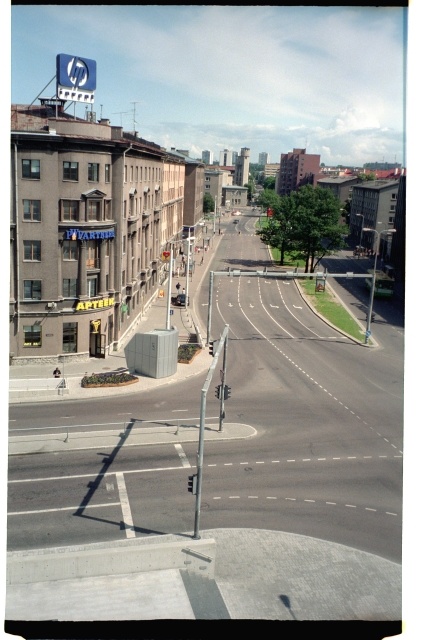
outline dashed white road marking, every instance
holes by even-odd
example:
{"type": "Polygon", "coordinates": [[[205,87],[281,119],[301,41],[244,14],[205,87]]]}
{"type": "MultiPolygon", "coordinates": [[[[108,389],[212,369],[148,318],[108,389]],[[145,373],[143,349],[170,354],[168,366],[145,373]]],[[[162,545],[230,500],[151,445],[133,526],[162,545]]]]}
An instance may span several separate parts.
{"type": "Polygon", "coordinates": [[[123,473],[119,472],[116,475],[118,490],[120,498],[124,525],[127,538],[135,538],[135,531],[127,492],[123,473]]]}

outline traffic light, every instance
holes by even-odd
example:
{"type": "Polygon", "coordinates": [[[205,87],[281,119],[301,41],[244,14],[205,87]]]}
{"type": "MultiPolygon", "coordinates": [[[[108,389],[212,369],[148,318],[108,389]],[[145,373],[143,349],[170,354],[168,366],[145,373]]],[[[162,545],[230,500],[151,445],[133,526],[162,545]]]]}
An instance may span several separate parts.
{"type": "Polygon", "coordinates": [[[193,475],[188,477],[188,492],[189,492],[195,495],[197,494],[197,473],[193,475]]]}
{"type": "Polygon", "coordinates": [[[210,341],[209,344],[209,354],[213,356],[215,355],[217,349],[217,345],[218,341],[210,341]]]}
{"type": "Polygon", "coordinates": [[[224,385],[224,400],[230,398],[231,394],[231,387],[227,386],[229,385],[224,385]]]}
{"type": "Polygon", "coordinates": [[[221,385],[217,385],[215,389],[215,397],[219,399],[221,398],[221,385]]]}

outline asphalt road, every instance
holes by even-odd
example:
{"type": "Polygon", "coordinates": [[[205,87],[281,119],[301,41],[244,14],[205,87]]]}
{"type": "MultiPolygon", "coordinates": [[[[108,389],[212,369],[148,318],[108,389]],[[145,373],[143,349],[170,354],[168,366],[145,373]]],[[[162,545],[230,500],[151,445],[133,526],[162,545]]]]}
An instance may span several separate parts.
{"type": "MultiPolygon", "coordinates": [[[[253,277],[221,276],[214,281],[211,337],[218,338],[225,324],[230,325],[227,380],[233,392],[225,404],[226,420],[251,424],[259,434],[252,440],[208,444],[205,454],[201,517],[202,527],[255,527],[298,533],[345,544],[399,562],[401,557],[402,506],[403,376],[403,321],[396,306],[379,311],[380,325],[374,329],[379,348],[367,349],[329,327],[305,305],[294,282],[253,277]]],[[[108,451],[87,451],[62,454],[12,457],[9,462],[8,548],[21,549],[119,539],[126,534],[121,525],[122,515],[119,492],[123,479],[138,535],[188,531],[193,527],[194,499],[187,491],[188,470],[196,466],[197,444],[189,443],[181,451],[169,446],[121,449],[111,464],[107,464],[108,451]],[[108,475],[98,475],[106,467],[108,475]]],[[[79,402],[10,407],[14,430],[79,425],[78,430],[115,428],[131,419],[160,420],[184,411],[197,416],[203,377],[136,396],[79,402]]],[[[263,268],[269,262],[265,248],[253,234],[253,220],[243,215],[238,226],[230,219],[220,223],[225,232],[214,259],[213,270],[263,268]]],[[[197,294],[196,311],[205,326],[209,287],[207,279],[197,294]]],[[[357,295],[337,284],[345,301],[363,313],[357,295]]],[[[218,404],[212,392],[220,377],[218,370],[208,398],[208,415],[217,415],[218,404]]]]}

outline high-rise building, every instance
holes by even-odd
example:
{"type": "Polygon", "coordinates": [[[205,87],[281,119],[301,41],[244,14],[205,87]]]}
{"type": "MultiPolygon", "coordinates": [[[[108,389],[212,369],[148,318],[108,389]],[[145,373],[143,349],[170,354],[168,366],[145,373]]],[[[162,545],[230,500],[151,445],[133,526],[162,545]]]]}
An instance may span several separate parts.
{"type": "Polygon", "coordinates": [[[280,165],[280,169],[277,177],[278,193],[280,196],[287,195],[296,190],[301,186],[308,184],[314,184],[320,175],[320,155],[316,154],[307,154],[305,149],[294,148],[293,151],[286,154],[281,154],[280,165]]]}
{"type": "Polygon", "coordinates": [[[213,152],[212,152],[209,150],[203,150],[202,153],[202,162],[206,165],[212,165],[213,163],[213,152]]]}
{"type": "Polygon", "coordinates": [[[270,163],[270,154],[266,152],[261,152],[260,154],[259,152],[258,163],[258,164],[263,165],[271,164],[270,163]]]}
{"type": "Polygon", "coordinates": [[[233,159],[233,152],[228,149],[224,149],[223,151],[220,151],[219,166],[234,166],[233,159]]]}
{"type": "Polygon", "coordinates": [[[244,186],[248,183],[249,177],[249,170],[250,148],[242,148],[241,151],[236,160],[235,170],[234,185],[244,186]]]}

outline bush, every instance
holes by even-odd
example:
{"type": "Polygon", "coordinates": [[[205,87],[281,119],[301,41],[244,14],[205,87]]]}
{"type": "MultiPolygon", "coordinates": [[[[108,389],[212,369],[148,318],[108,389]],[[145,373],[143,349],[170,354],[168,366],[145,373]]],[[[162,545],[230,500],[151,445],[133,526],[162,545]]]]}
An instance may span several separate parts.
{"type": "Polygon", "coordinates": [[[108,373],[93,374],[89,376],[84,376],[81,382],[81,387],[86,387],[95,385],[98,386],[106,386],[123,384],[134,381],[138,380],[137,376],[135,376],[129,373],[116,373],[112,372],[108,373]]]}
{"type": "Polygon", "coordinates": [[[197,353],[201,351],[201,346],[198,344],[192,344],[183,344],[178,347],[178,362],[182,363],[186,363],[190,362],[197,353]]]}

